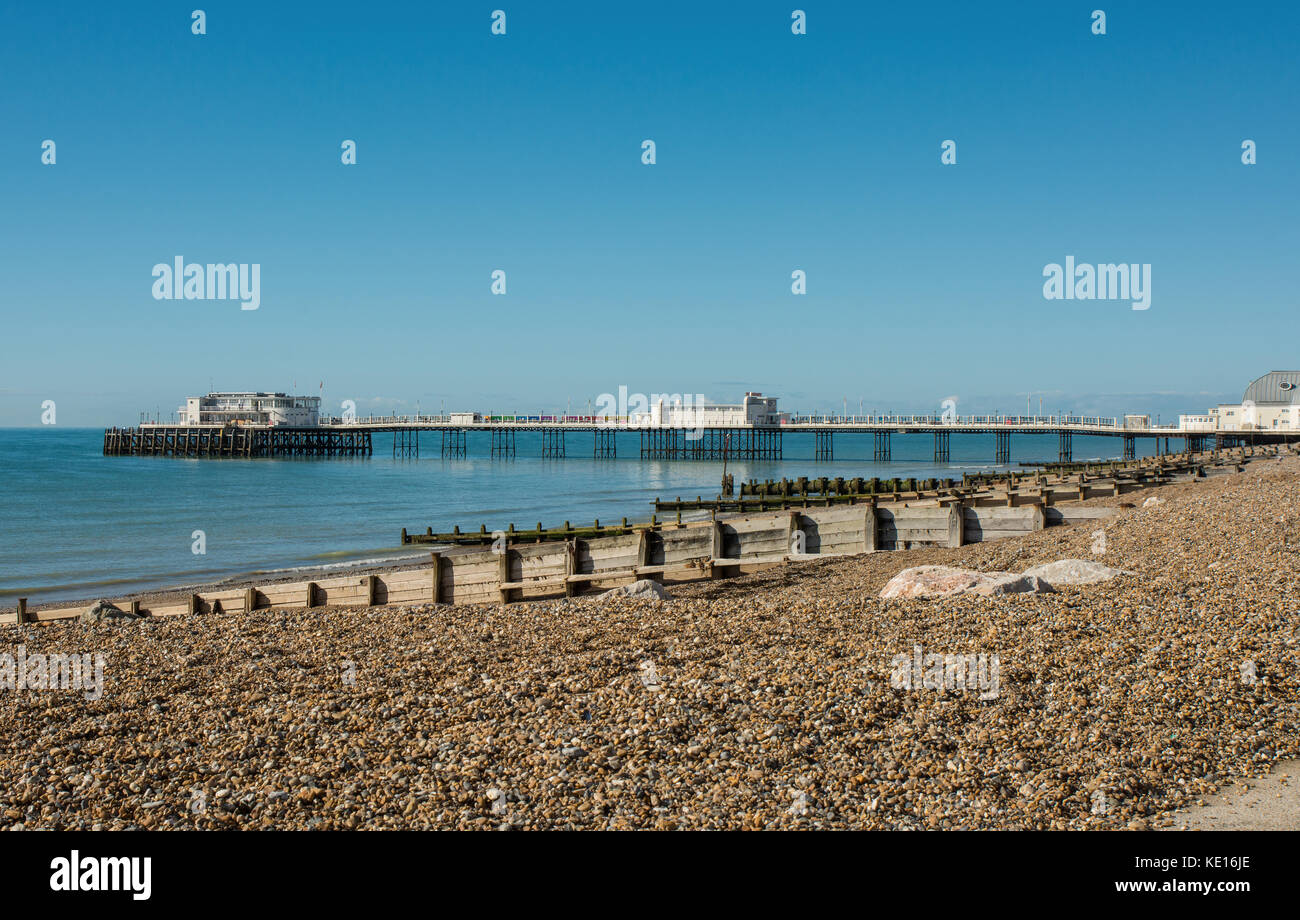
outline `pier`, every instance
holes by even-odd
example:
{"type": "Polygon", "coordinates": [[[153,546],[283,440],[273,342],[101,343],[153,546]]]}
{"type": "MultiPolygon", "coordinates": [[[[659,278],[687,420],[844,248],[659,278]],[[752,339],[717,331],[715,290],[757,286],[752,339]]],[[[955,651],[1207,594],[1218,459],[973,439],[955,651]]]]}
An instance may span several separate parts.
{"type": "Polygon", "coordinates": [[[202,458],[320,457],[356,457],[372,455],[371,431],[356,429],[218,426],[142,426],[138,428],[109,428],[104,433],[103,456],[160,456],[202,458]]]}
{"type": "Polygon", "coordinates": [[[1065,464],[1074,459],[1074,435],[1120,439],[1122,459],[1134,460],[1139,437],[1156,441],[1155,455],[1170,454],[1170,441],[1182,441],[1183,451],[1219,450],[1251,444],[1286,443],[1300,438],[1298,431],[1185,431],[1169,426],[1124,426],[1113,418],[1062,416],[975,416],[945,419],[933,416],[832,417],[799,415],[785,424],[697,428],[634,426],[625,421],[552,420],[514,416],[456,424],[447,416],[392,416],[350,419],[330,418],[311,428],[277,426],[154,425],[104,430],[104,456],[259,457],[352,457],[373,455],[373,434],[391,434],[393,457],[420,457],[422,444],[427,455],[456,459],[472,455],[471,442],[486,456],[507,459],[517,456],[516,435],[525,430],[540,434],[538,455],[549,460],[576,455],[615,460],[618,434],[637,435],[641,460],[783,460],[785,434],[813,434],[816,460],[834,460],[836,436],[871,435],[873,461],[891,461],[895,437],[932,437],[935,463],[949,462],[954,435],[994,435],[996,464],[1011,464],[1014,435],[1057,435],[1057,460],[1065,464]]]}
{"type": "Polygon", "coordinates": [[[1154,439],[1156,456],[1170,453],[1170,440],[1181,441],[1184,452],[1300,441],[1300,432],[1283,430],[1193,431],[1170,426],[1131,425],[1114,418],[1071,416],[977,416],[946,418],[932,416],[794,416],[780,424],[726,426],[639,425],[624,418],[528,416],[490,416],[470,422],[443,415],[323,419],[314,427],[187,425],[142,425],[137,428],[112,428],[104,431],[105,456],[254,457],[361,457],[373,455],[373,435],[392,435],[392,457],[420,457],[422,443],[429,455],[461,459],[480,452],[493,458],[516,458],[519,432],[539,433],[539,457],[550,459],[585,456],[601,459],[618,458],[617,435],[637,436],[641,460],[783,460],[785,435],[812,435],[815,460],[834,460],[836,440],[856,436],[872,438],[872,460],[890,461],[895,437],[932,438],[934,462],[949,462],[954,435],[994,435],[994,463],[1006,465],[1013,463],[1013,437],[1031,435],[1057,437],[1057,462],[1072,462],[1075,435],[1120,439],[1122,459],[1135,459],[1137,439],[1154,439]]]}
{"type": "Polygon", "coordinates": [[[894,437],[920,437],[932,439],[934,462],[950,461],[954,436],[994,435],[994,463],[1012,464],[1014,437],[1029,435],[1057,437],[1057,462],[1071,463],[1075,435],[1117,438],[1123,460],[1136,459],[1138,439],[1153,439],[1155,456],[1171,454],[1169,441],[1181,442],[1182,452],[1284,443],[1300,439],[1300,431],[1271,430],[1223,431],[1185,430],[1173,425],[1130,424],[1130,419],[1084,416],[1034,416],[982,415],[945,417],[936,415],[869,415],[865,416],[791,415],[779,424],[726,425],[656,424],[623,416],[474,415],[475,421],[464,420],[467,414],[320,419],[322,429],[394,434],[394,456],[420,457],[420,432],[429,433],[426,443],[434,455],[446,458],[469,457],[471,440],[489,457],[516,457],[516,433],[539,432],[541,458],[584,457],[616,459],[618,434],[637,437],[641,460],[783,460],[785,435],[802,434],[813,436],[815,460],[834,460],[836,441],[848,437],[872,437],[872,460],[891,461],[894,437]]]}

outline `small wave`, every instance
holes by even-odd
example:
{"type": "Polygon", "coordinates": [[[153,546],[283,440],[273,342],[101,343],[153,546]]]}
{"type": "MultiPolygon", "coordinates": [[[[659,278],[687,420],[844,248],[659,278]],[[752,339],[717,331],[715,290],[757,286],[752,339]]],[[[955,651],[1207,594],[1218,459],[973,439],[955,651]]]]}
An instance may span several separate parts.
{"type": "Polygon", "coordinates": [[[428,550],[416,553],[356,559],[335,563],[293,566],[280,568],[252,570],[241,575],[231,576],[226,580],[245,580],[250,577],[263,576],[275,576],[307,571],[322,571],[383,565],[425,559],[430,554],[428,550]]]}
{"type": "Polygon", "coordinates": [[[179,578],[207,577],[214,578],[220,577],[216,572],[208,576],[200,572],[174,573],[146,575],[136,577],[124,578],[88,579],[53,584],[16,586],[0,585],[0,595],[11,595],[18,596],[29,595],[38,596],[53,593],[67,594],[71,592],[97,593],[96,589],[124,586],[135,586],[179,578]]]}
{"type": "MultiPolygon", "coordinates": [[[[127,593],[166,593],[191,589],[207,585],[223,586],[242,583],[259,578],[276,578],[302,572],[330,571],[407,563],[428,558],[429,549],[418,553],[398,552],[388,556],[374,556],[323,564],[312,564],[235,572],[190,571],[146,574],[128,578],[89,579],[42,585],[0,586],[0,596],[39,598],[43,601],[127,593]]],[[[351,554],[345,553],[324,554],[330,557],[351,554]]],[[[430,549],[437,549],[438,545],[430,545],[430,549]]]]}

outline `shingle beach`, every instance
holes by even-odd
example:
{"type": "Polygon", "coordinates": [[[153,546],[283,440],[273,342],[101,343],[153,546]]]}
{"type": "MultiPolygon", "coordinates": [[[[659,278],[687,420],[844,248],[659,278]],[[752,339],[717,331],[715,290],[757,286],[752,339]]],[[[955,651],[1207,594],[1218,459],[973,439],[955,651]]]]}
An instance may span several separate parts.
{"type": "Polygon", "coordinates": [[[1300,753],[1300,458],[1249,463],[1243,473],[1103,500],[1121,511],[1096,527],[1060,527],[994,543],[818,560],[729,580],[670,586],[671,600],[590,597],[506,606],[279,610],[118,622],[4,626],[2,652],[104,654],[104,693],[97,701],[73,691],[0,691],[0,828],[1146,828],[1170,823],[1169,814],[1300,753]],[[1061,587],[1054,593],[880,600],[880,590],[899,570],[929,563],[1015,573],[1060,559],[1087,559],[1132,572],[1101,584],[1061,587]],[[897,655],[997,656],[997,692],[895,686],[897,655]]]}

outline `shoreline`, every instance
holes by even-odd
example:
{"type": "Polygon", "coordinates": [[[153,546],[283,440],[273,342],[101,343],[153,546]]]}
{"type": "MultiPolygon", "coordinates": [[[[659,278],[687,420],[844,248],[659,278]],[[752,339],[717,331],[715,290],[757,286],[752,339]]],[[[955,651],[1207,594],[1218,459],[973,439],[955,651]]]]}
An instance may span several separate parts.
{"type": "MultiPolygon", "coordinates": [[[[164,616],[175,615],[197,595],[221,596],[223,606],[229,606],[229,596],[249,589],[274,588],[288,585],[305,585],[329,579],[379,577],[429,568],[431,555],[450,556],[483,551],[483,545],[413,544],[406,547],[408,560],[402,562],[376,562],[359,559],[356,563],[332,563],[319,566],[297,566],[260,575],[250,572],[224,578],[148,588],[132,593],[83,595],[74,599],[40,601],[25,605],[28,616],[50,611],[71,611],[74,607],[89,607],[103,599],[123,609],[134,605],[146,610],[162,609],[164,616]],[[420,552],[409,551],[415,545],[426,547],[420,552]]],[[[1067,500],[1057,507],[1083,510],[1127,505],[1136,492],[1120,493],[1117,484],[1115,493],[1093,494],[1077,501],[1067,500]]],[[[933,497],[944,490],[923,494],[903,492],[902,497],[881,505],[882,508],[911,508],[935,503],[933,497]]],[[[1274,459],[1282,453],[1243,455],[1214,470],[1214,475],[1230,475],[1231,464],[1236,463],[1239,470],[1250,464],[1274,459]]],[[[1016,477],[1028,477],[1031,472],[1010,470],[981,487],[989,491],[979,493],[986,497],[996,497],[992,490],[1016,477]]],[[[709,511],[696,510],[677,512],[677,524],[698,524],[710,519],[709,511]]],[[[773,515],[775,511],[736,511],[716,514],[716,521],[773,515]]],[[[757,565],[744,564],[737,567],[734,573],[751,572],[773,564],[769,561],[757,565]]],[[[1164,489],[1173,483],[1138,485],[1139,491],[1144,492],[1152,488],[1164,489]]],[[[1143,458],[1135,463],[1155,469],[1150,466],[1158,458],[1143,458]]],[[[515,602],[541,601],[544,597],[518,597],[515,602]]],[[[530,546],[526,531],[522,533],[518,546],[530,546]]],[[[670,528],[675,524],[665,516],[659,527],[670,528]]],[[[13,614],[15,607],[0,608],[0,616],[13,614]]],[[[277,606],[274,602],[258,606],[258,609],[271,609],[277,606]]],[[[312,606],[329,607],[340,605],[326,601],[312,606]]],[[[1059,483],[1073,483],[1074,480],[1065,476],[1059,478],[1059,483]]],[[[631,522],[633,527],[648,525],[650,521],[631,522]]],[[[916,549],[896,549],[889,552],[914,552],[916,549]]],[[[804,507],[819,508],[814,497],[811,507],[805,501],[804,507]]],[[[826,554],[828,558],[839,554],[833,550],[826,554]]],[[[1193,466],[1202,461],[1187,459],[1193,466]]],[[[792,508],[799,508],[797,496],[792,508]]],[[[345,600],[342,606],[353,606],[345,600]]],[[[811,554],[809,560],[821,554],[811,554]]],[[[1066,522],[1070,526],[1079,522],[1066,522]]]]}
{"type": "MultiPolygon", "coordinates": [[[[94,428],[42,428],[6,430],[14,437],[4,443],[10,466],[29,499],[17,503],[3,529],[5,579],[0,589],[0,610],[13,610],[20,595],[31,605],[56,606],[130,594],[175,595],[192,588],[224,587],[265,578],[261,570],[297,569],[315,578],[327,576],[326,567],[343,560],[353,572],[365,558],[400,556],[399,529],[442,529],[505,526],[512,521],[558,525],[567,517],[586,521],[649,518],[655,497],[713,495],[717,490],[717,461],[674,461],[651,473],[656,463],[629,456],[596,462],[573,451],[563,462],[544,461],[525,450],[507,471],[474,456],[465,461],[423,456],[418,462],[389,461],[386,449],[363,470],[349,462],[271,460],[254,469],[246,463],[202,463],[181,458],[143,458],[119,463],[102,456],[94,428]],[[304,494],[284,484],[301,480],[304,490],[347,496],[368,491],[366,482],[384,482],[383,504],[390,513],[378,525],[375,509],[356,497],[325,513],[311,510],[335,501],[294,503],[304,494]],[[69,498],[69,489],[47,487],[64,475],[85,476],[86,488],[104,492],[93,508],[69,498]],[[588,470],[601,477],[598,493],[569,496],[570,474],[586,475],[588,470]],[[192,556],[187,535],[199,526],[215,539],[206,556],[192,556]],[[184,502],[154,502],[163,493],[189,496],[184,502]],[[427,489],[425,470],[441,483],[427,489]],[[49,467],[50,475],[34,476],[31,470],[49,467]],[[274,543],[263,538],[269,530],[279,535],[274,543]],[[272,510],[257,510],[264,499],[272,510]]],[[[728,469],[739,478],[776,478],[801,475],[907,477],[951,476],[997,471],[991,442],[974,457],[939,463],[895,443],[896,460],[878,464],[859,450],[842,451],[838,460],[817,461],[809,449],[787,447],[788,459],[750,467],[739,461],[728,469]]],[[[1023,456],[1051,460],[1030,438],[1024,443],[1023,456]]],[[[1077,456],[1107,455],[1105,443],[1085,449],[1076,441],[1077,456]]]]}
{"type": "MultiPolygon", "coordinates": [[[[332,577],[378,575],[410,571],[427,567],[430,553],[450,554],[475,551],[473,547],[455,546],[448,544],[425,544],[420,552],[410,551],[410,547],[403,547],[413,557],[407,562],[374,562],[336,563],[317,566],[303,566],[259,574],[255,572],[236,574],[222,579],[152,586],[130,594],[92,594],[63,598],[44,599],[28,605],[32,609],[90,606],[102,599],[121,606],[133,599],[140,601],[142,606],[167,606],[185,602],[190,595],[237,591],[254,587],[290,584],[305,581],[314,581],[332,577]]],[[[704,513],[683,513],[683,523],[708,519],[704,513]]],[[[16,609],[12,605],[0,606],[0,614],[11,613],[16,609]]],[[[648,520],[634,524],[649,524],[648,520]]]]}
{"type": "MultiPolygon", "coordinates": [[[[159,585],[126,595],[100,593],[69,598],[55,598],[28,605],[30,609],[89,606],[102,599],[121,605],[131,599],[139,600],[146,607],[151,605],[164,606],[182,603],[192,594],[234,591],[261,585],[277,585],[344,575],[363,575],[407,571],[423,567],[428,563],[414,560],[406,563],[385,563],[304,567],[259,575],[252,573],[233,575],[223,579],[182,584],[159,585]]],[[[13,613],[13,606],[0,607],[0,613],[13,613]]]]}

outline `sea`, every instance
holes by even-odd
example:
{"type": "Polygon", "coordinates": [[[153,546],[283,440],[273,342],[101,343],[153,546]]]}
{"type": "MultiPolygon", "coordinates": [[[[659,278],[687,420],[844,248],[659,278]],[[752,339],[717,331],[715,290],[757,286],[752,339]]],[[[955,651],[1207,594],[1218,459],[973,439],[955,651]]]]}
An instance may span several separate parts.
{"type": "MultiPolygon", "coordinates": [[[[424,435],[420,458],[392,457],[391,435],[375,434],[373,457],[343,459],[200,459],[102,456],[102,429],[0,429],[0,607],[13,607],[20,596],[34,604],[284,575],[299,571],[393,564],[427,558],[428,547],[401,546],[400,532],[467,530],[547,527],[650,519],[654,499],[716,497],[724,468],[721,460],[641,460],[638,431],[618,434],[617,459],[594,459],[592,433],[568,433],[565,459],[542,459],[540,434],[517,432],[514,458],[489,458],[489,434],[470,432],[466,459],[442,459],[437,435],[424,435]]],[[[782,460],[727,460],[734,481],[807,477],[960,477],[965,472],[994,471],[995,437],[952,433],[950,463],[934,463],[931,434],[893,435],[891,462],[872,461],[872,435],[835,434],[833,460],[816,460],[813,434],[785,433],[782,460]]],[[[1012,462],[1057,459],[1056,435],[1013,435],[1012,462]]],[[[1114,459],[1122,449],[1119,438],[1074,436],[1074,460],[1114,459]]]]}

